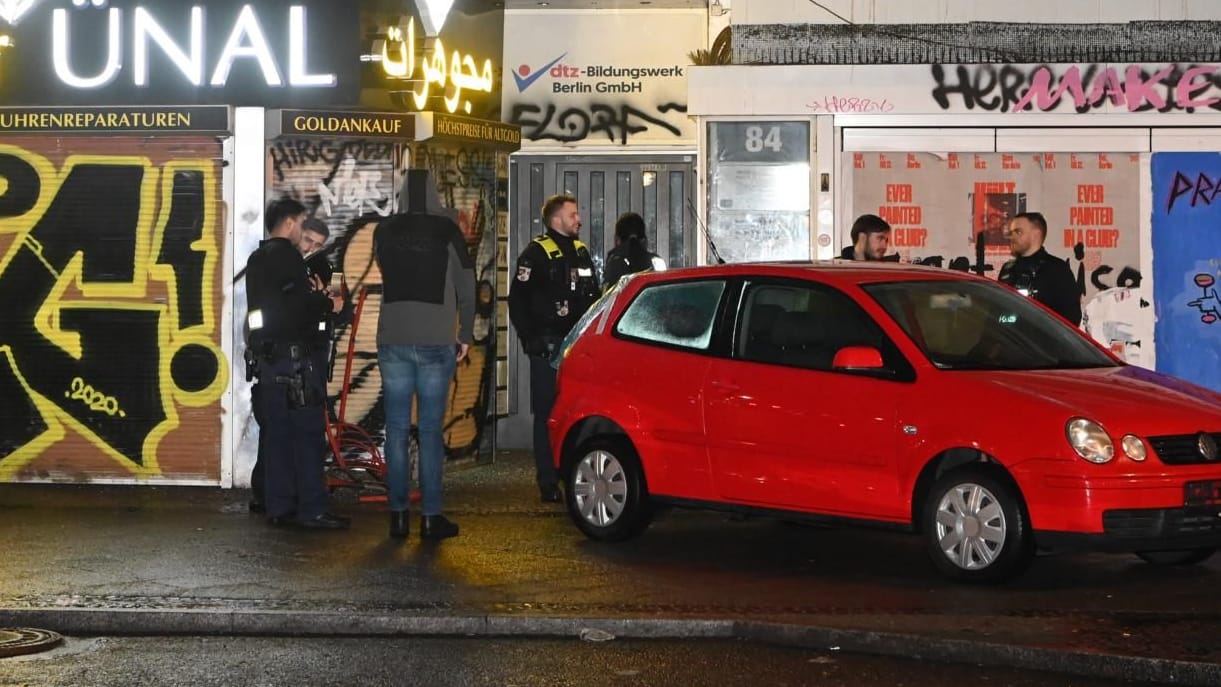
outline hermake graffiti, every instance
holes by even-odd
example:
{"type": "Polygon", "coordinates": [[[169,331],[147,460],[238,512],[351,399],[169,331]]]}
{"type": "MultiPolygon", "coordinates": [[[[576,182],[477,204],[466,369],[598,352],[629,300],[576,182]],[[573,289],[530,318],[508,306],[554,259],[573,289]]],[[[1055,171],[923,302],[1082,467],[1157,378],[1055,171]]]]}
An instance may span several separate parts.
{"type": "Polygon", "coordinates": [[[1001,112],[1054,111],[1066,101],[1078,114],[1109,106],[1133,112],[1193,111],[1197,109],[1221,110],[1221,67],[1214,65],[1169,65],[1161,66],[1131,65],[1114,66],[1101,64],[1061,66],[1037,65],[935,65],[930,66],[934,85],[930,95],[942,110],[952,109],[951,98],[957,96],[966,110],[978,109],[1001,112]]]}
{"type": "MultiPolygon", "coordinates": [[[[159,444],[180,426],[180,408],[202,408],[218,401],[228,375],[219,343],[214,275],[219,253],[217,215],[218,182],[215,159],[169,159],[159,162],[136,156],[74,155],[57,164],[30,150],[0,143],[0,323],[0,478],[12,478],[68,436],[79,436],[118,465],[118,475],[167,476],[176,471],[219,478],[219,408],[206,429],[217,437],[214,443],[197,447],[195,460],[159,454],[159,444]]],[[[74,457],[57,456],[57,466],[88,474],[90,469],[73,466],[74,457]]]]}

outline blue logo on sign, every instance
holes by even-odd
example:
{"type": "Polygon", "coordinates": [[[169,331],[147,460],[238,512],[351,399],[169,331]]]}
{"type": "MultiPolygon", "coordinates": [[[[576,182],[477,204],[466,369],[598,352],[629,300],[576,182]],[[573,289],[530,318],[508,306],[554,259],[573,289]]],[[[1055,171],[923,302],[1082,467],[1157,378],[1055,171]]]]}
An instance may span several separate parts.
{"type": "Polygon", "coordinates": [[[566,56],[566,52],[532,73],[529,66],[524,64],[520,66],[513,74],[519,92],[523,92],[562,59],[566,56]]]}

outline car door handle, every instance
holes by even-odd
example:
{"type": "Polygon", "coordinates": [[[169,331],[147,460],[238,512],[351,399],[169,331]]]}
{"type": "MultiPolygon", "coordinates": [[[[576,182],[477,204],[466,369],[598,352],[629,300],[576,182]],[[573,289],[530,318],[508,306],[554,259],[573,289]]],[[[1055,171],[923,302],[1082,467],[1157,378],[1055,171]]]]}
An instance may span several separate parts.
{"type": "Polygon", "coordinates": [[[710,382],[711,386],[716,389],[727,392],[735,392],[740,390],[740,385],[730,382],[715,380],[710,382]]]}

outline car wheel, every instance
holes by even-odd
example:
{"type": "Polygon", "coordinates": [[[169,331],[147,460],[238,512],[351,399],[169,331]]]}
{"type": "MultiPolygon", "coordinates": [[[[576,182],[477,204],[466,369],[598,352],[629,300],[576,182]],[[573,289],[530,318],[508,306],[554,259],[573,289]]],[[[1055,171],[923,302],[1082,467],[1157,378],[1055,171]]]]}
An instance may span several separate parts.
{"type": "Polygon", "coordinates": [[[1137,556],[1149,564],[1160,566],[1184,566],[1197,564],[1206,560],[1215,553],[1216,548],[1196,548],[1192,549],[1163,551],[1144,551],[1136,552],[1137,556]]]}
{"type": "Polygon", "coordinates": [[[978,466],[970,466],[946,473],[936,481],[923,508],[922,532],[926,542],[926,548],[936,568],[945,575],[962,582],[998,582],[1016,575],[1028,565],[1034,554],[1033,539],[1030,532],[1029,517],[1017,489],[990,469],[978,466]]]}
{"type": "Polygon", "coordinates": [[[571,470],[566,495],[568,511],[578,528],[588,537],[602,541],[621,541],[636,536],[647,527],[651,519],[651,512],[643,470],[637,454],[629,441],[622,437],[610,436],[598,436],[580,445],[571,470]]]}

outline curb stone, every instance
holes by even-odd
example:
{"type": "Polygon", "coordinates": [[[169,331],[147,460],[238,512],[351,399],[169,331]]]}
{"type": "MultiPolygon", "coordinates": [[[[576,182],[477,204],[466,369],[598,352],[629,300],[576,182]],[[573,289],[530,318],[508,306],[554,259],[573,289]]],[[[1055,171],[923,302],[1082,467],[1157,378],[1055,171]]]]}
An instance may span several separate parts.
{"type": "Polygon", "coordinates": [[[341,612],[87,609],[0,609],[0,625],[45,627],[67,636],[129,635],[141,636],[180,635],[409,637],[450,637],[577,638],[589,630],[601,631],[620,639],[735,639],[783,646],[1022,669],[1120,680],[1153,682],[1199,687],[1221,685],[1221,664],[1133,656],[1046,647],[1011,645],[988,642],[866,630],[850,630],[767,622],[706,619],[571,618],[493,615],[446,615],[354,614],[341,612]]]}

